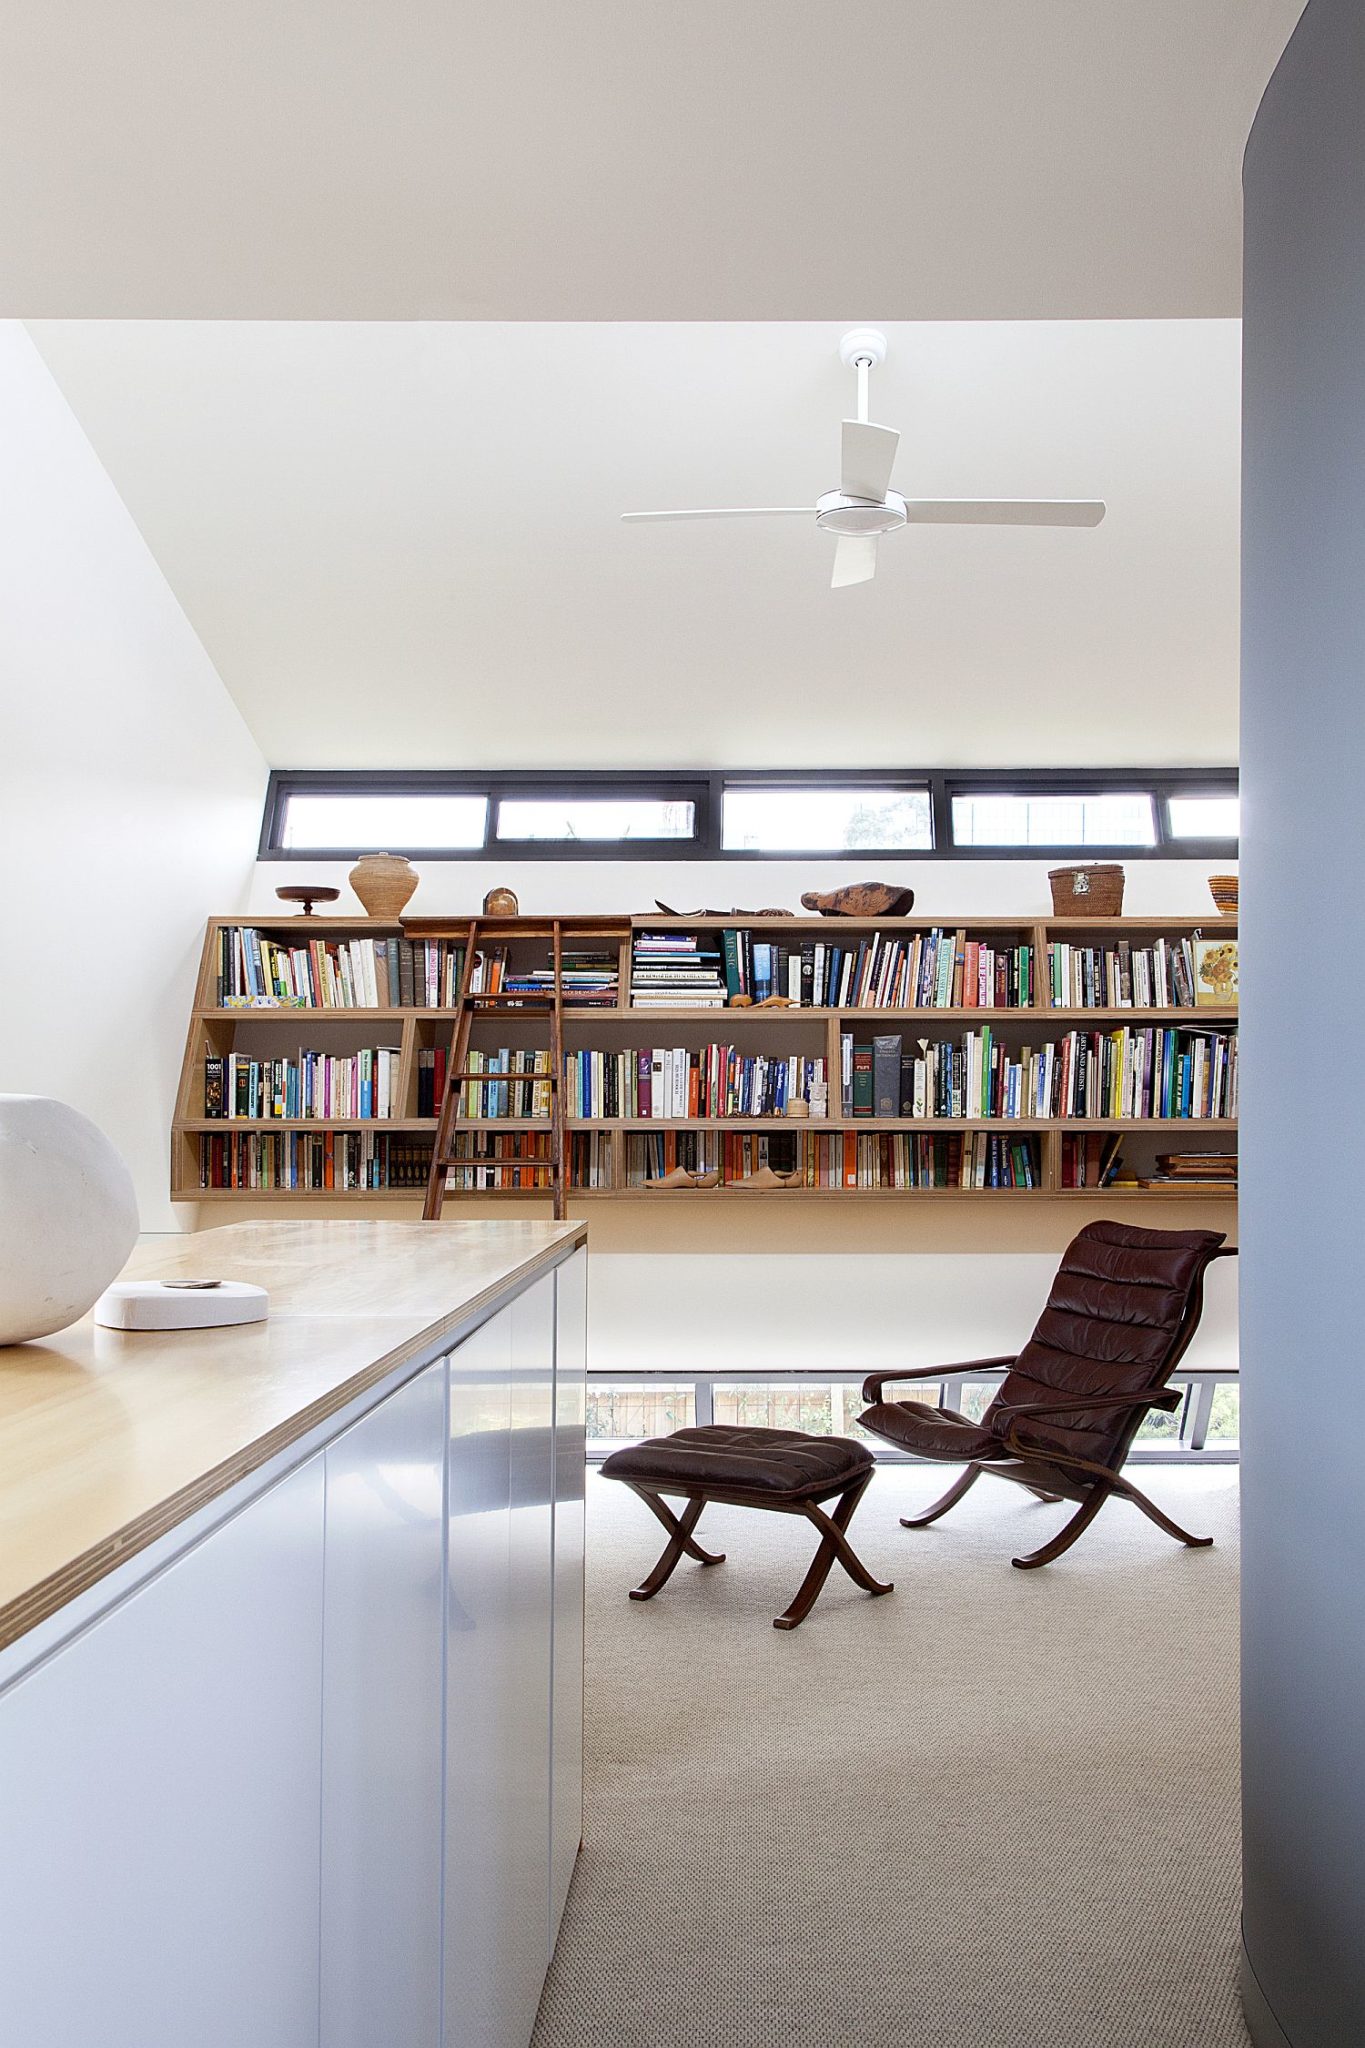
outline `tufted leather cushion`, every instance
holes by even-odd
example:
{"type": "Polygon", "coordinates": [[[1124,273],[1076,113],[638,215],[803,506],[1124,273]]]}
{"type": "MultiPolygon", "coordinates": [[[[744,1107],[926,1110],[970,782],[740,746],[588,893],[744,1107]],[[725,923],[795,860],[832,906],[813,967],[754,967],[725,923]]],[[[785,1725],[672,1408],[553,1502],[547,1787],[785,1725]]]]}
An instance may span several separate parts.
{"type": "Polygon", "coordinates": [[[1000,1411],[1011,1405],[1049,1402],[1056,1412],[1020,1421],[1020,1433],[1039,1442],[1050,1441],[1104,1464],[1135,1421],[1131,1407],[1067,1414],[1065,1394],[1138,1394],[1157,1390],[1166,1382],[1189,1307],[1209,1262],[1224,1242],[1224,1234],[1204,1231],[1166,1232],[1109,1222],[1087,1224],[1067,1248],[1040,1320],[983,1418],[983,1425],[1001,1434],[1011,1419],[1000,1411]]]}
{"type": "Polygon", "coordinates": [[[1001,1448],[998,1433],[982,1423],[975,1423],[951,1410],[935,1408],[921,1401],[881,1402],[867,1409],[859,1419],[863,1426],[919,1456],[948,1460],[998,1456],[1001,1448]]]}
{"type": "Polygon", "coordinates": [[[623,1448],[607,1457],[600,1468],[604,1476],[662,1488],[671,1482],[693,1489],[789,1496],[828,1491],[850,1482],[875,1462],[869,1448],[844,1438],[814,1437],[798,1432],[751,1427],[715,1425],[681,1430],[623,1448]]]}

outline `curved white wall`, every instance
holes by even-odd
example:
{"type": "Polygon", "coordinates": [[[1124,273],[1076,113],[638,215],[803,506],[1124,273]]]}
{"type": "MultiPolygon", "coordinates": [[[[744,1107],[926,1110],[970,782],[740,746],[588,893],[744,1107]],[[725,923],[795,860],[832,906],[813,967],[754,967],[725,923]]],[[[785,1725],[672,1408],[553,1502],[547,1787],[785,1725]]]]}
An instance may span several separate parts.
{"type": "Polygon", "coordinates": [[[175,1227],[168,1195],[169,1126],[206,914],[246,900],[266,775],[263,758],[137,528],[22,325],[0,321],[0,893],[0,1090],[57,1095],[90,1116],[118,1146],[133,1172],[144,1229],[175,1227]]]}

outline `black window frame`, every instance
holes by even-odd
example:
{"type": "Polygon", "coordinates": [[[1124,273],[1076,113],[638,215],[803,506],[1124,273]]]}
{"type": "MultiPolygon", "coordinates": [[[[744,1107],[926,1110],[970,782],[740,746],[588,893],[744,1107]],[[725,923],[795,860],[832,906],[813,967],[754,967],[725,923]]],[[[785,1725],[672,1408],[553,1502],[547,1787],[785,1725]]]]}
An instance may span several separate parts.
{"type": "Polygon", "coordinates": [[[1238,853],[1238,838],[1180,839],[1170,832],[1170,797],[1238,794],[1238,771],[1231,767],[1145,769],[937,769],[626,771],[271,770],[258,849],[261,862],[349,861],[366,852],[394,851],[422,861],[610,861],[665,862],[1052,860],[1234,859],[1238,853]],[[840,789],[861,787],[929,791],[933,844],[922,848],[726,850],[721,843],[725,789],[840,789]],[[289,798],[296,793],[352,795],[481,795],[489,799],[484,844],[471,848],[360,845],[299,849],[278,844],[289,798]],[[1152,845],[969,846],[953,843],[952,797],[977,793],[1091,795],[1115,791],[1150,793],[1154,800],[1155,837],[1152,845]],[[693,802],[695,831],[692,839],[518,840],[497,838],[497,806],[502,799],[579,800],[596,798],[693,802]]]}

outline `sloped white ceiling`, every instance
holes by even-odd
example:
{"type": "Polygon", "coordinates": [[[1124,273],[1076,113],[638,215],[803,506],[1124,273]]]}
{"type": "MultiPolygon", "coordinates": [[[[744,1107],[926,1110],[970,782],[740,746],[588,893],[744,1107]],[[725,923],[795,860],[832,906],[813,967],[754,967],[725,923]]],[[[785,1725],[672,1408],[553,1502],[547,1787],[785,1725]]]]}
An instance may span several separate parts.
{"type": "Polygon", "coordinates": [[[393,0],[367,5],[295,0],[48,0],[6,8],[0,35],[0,313],[21,317],[620,319],[962,318],[1235,316],[1239,309],[1240,159],[1257,101],[1302,9],[1302,0],[886,0],[878,7],[809,0],[393,0]]]}
{"type": "Polygon", "coordinates": [[[890,361],[874,378],[872,415],[903,431],[896,483],[910,495],[1105,496],[1110,515],[1097,531],[913,529],[886,541],[875,585],[831,593],[829,539],[796,521],[626,528],[619,512],[654,506],[809,502],[837,481],[838,424],[854,393],[835,351],[843,323],[540,324],[30,323],[38,344],[268,758],[277,765],[805,765],[1230,762],[1236,753],[1239,331],[1232,321],[889,324],[890,361]]]}

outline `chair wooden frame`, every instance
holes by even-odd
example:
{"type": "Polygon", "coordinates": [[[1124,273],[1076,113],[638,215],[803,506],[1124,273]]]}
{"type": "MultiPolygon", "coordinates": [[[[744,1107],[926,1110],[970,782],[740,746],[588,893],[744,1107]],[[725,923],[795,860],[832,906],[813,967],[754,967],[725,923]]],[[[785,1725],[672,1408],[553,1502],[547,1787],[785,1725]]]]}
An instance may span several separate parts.
{"type": "Polygon", "coordinates": [[[782,1615],[774,1619],[773,1627],[786,1631],[794,1629],[808,1616],[836,1559],[858,1586],[875,1597],[894,1591],[894,1583],[877,1581],[860,1559],[848,1539],[847,1528],[875,1469],[868,1465],[851,1481],[844,1480],[801,1494],[771,1494],[752,1489],[704,1487],[671,1480],[650,1484],[632,1479],[625,1481],[658,1518],[670,1538],[653,1568],[628,1597],[637,1601],[651,1600],[665,1584],[684,1555],[707,1567],[725,1562],[725,1554],[708,1552],[695,1540],[694,1530],[708,1501],[806,1517],[820,1533],[821,1542],[797,1592],[782,1615]],[[684,1498],[689,1503],[679,1517],[660,1496],[667,1494],[684,1498]],[[840,1496],[832,1512],[826,1513],[819,1503],[840,1496]]]}
{"type": "MultiPolygon", "coordinates": [[[[1165,1385],[1187,1349],[1202,1316],[1204,1272],[1215,1258],[1237,1256],[1237,1246],[1223,1246],[1212,1252],[1193,1283],[1185,1309],[1162,1364],[1160,1380],[1140,1395],[1059,1393],[1050,1401],[996,1405],[995,1417],[1007,1416],[999,1456],[971,1456],[956,1482],[921,1515],[900,1518],[903,1528],[927,1528],[957,1504],[984,1473],[1013,1482],[1049,1505],[1064,1499],[1077,1503],[1077,1511],[1054,1537],[1036,1550],[1010,1560],[1020,1570],[1036,1569],[1054,1561],[1073,1545],[1112,1495],[1129,1500],[1168,1535],[1190,1548],[1212,1547],[1213,1538],[1193,1535],[1161,1510],[1122,1470],[1141,1423],[1150,1409],[1177,1412],[1183,1396],[1165,1385]],[[1110,1464],[1094,1461],[1020,1428],[1031,1419],[1126,1409],[1129,1417],[1113,1442],[1110,1464]]],[[[876,1404],[889,1383],[948,1378],[977,1371],[1013,1368],[1017,1354],[963,1363],[873,1374],[864,1381],[863,1399],[876,1404]]],[[[939,1404],[935,1412],[956,1424],[966,1419],[939,1404]]],[[[894,1441],[864,1416],[864,1425],[894,1441]]]]}

